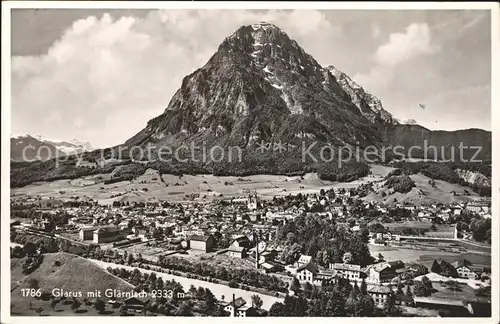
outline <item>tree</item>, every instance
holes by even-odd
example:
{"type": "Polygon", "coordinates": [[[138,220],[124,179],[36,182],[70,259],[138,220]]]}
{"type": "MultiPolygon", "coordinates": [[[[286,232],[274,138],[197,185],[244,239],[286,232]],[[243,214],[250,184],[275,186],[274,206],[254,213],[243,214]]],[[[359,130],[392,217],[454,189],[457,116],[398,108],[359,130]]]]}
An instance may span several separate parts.
{"type": "Polygon", "coordinates": [[[491,242],[491,219],[482,219],[474,222],[471,222],[470,228],[472,232],[472,236],[474,240],[481,242],[491,242]]]}
{"type": "Polygon", "coordinates": [[[193,306],[192,302],[188,301],[183,301],[179,306],[175,313],[175,316],[193,316],[192,312],[193,306]]]}
{"type": "Polygon", "coordinates": [[[354,285],[346,301],[346,308],[347,312],[354,315],[356,312],[356,307],[362,295],[358,286],[355,282],[354,285]]]}
{"type": "Polygon", "coordinates": [[[424,297],[429,295],[428,292],[428,291],[424,285],[421,282],[417,281],[416,280],[413,291],[416,297],[424,297]]]}
{"type": "Polygon", "coordinates": [[[345,316],[345,305],[344,301],[340,295],[336,293],[333,293],[331,297],[326,304],[324,315],[325,316],[330,316],[334,317],[341,316],[345,316]]]}
{"type": "Polygon", "coordinates": [[[12,249],[11,254],[11,256],[14,258],[21,258],[25,256],[25,253],[22,247],[18,246],[16,246],[12,249]]]}
{"type": "Polygon", "coordinates": [[[216,303],[217,301],[215,297],[211,291],[207,288],[205,290],[205,298],[204,303],[205,313],[209,315],[212,315],[216,309],[217,304],[216,303]]]}
{"type": "Polygon", "coordinates": [[[71,306],[71,308],[76,314],[76,312],[81,305],[81,303],[78,299],[74,298],[73,298],[71,306]]]}
{"type": "Polygon", "coordinates": [[[413,297],[413,294],[411,290],[410,285],[407,286],[406,296],[409,297],[413,297]]]}
{"type": "Polygon", "coordinates": [[[280,317],[287,316],[284,303],[279,302],[275,302],[271,307],[269,310],[269,316],[278,317],[280,317]]]}
{"type": "Polygon", "coordinates": [[[404,295],[403,289],[402,286],[401,280],[399,280],[397,286],[397,295],[404,295]]]}
{"type": "Polygon", "coordinates": [[[385,260],[384,261],[384,257],[380,252],[377,256],[378,262],[384,262],[385,260]]]}
{"type": "Polygon", "coordinates": [[[373,316],[375,308],[375,305],[373,300],[371,296],[367,295],[363,295],[356,304],[354,316],[359,317],[368,317],[373,316]]]}
{"type": "Polygon", "coordinates": [[[255,294],[254,296],[253,294],[251,298],[252,302],[252,307],[257,308],[255,309],[260,309],[262,307],[263,303],[262,299],[257,295],[255,294]]]}
{"type": "Polygon", "coordinates": [[[306,282],[303,286],[303,290],[306,298],[312,298],[310,297],[313,291],[313,285],[312,285],[308,282],[306,282]]]}
{"type": "Polygon", "coordinates": [[[346,264],[351,263],[353,258],[351,253],[350,252],[346,252],[346,254],[345,252],[342,259],[344,264],[345,263],[346,264]]]}
{"type": "Polygon", "coordinates": [[[295,277],[294,277],[291,282],[290,285],[289,290],[295,292],[293,293],[298,293],[300,290],[300,284],[299,280],[295,277]]]}
{"type": "Polygon", "coordinates": [[[431,282],[427,276],[423,276],[421,281],[424,286],[431,291],[433,290],[432,282],[431,282]]]}
{"type": "Polygon", "coordinates": [[[37,246],[33,243],[32,242],[28,242],[23,246],[23,250],[26,256],[27,255],[32,255],[36,254],[37,250],[37,246]]]}
{"type": "Polygon", "coordinates": [[[127,263],[129,265],[130,265],[134,262],[134,258],[131,252],[128,256],[127,263]]]}
{"type": "Polygon", "coordinates": [[[34,278],[32,278],[28,280],[28,282],[29,288],[34,289],[39,289],[39,281],[36,279],[34,278]]]}
{"type": "Polygon", "coordinates": [[[366,295],[368,294],[367,291],[367,285],[365,279],[366,278],[363,278],[361,284],[360,291],[362,295],[366,295]]]}
{"type": "Polygon", "coordinates": [[[331,261],[332,261],[330,252],[328,250],[324,250],[322,253],[322,260],[321,258],[322,263],[324,266],[328,266],[331,261]]]}
{"type": "Polygon", "coordinates": [[[103,314],[105,311],[105,302],[101,299],[99,298],[98,297],[94,303],[94,307],[96,311],[100,314],[103,314]]]}
{"type": "Polygon", "coordinates": [[[56,298],[52,298],[50,303],[50,307],[51,307],[54,312],[55,310],[56,305],[60,302],[60,300],[56,298]]]}
{"type": "Polygon", "coordinates": [[[388,298],[387,302],[384,306],[384,312],[388,314],[392,314],[395,310],[395,297],[397,297],[393,294],[390,294],[388,298]]]}

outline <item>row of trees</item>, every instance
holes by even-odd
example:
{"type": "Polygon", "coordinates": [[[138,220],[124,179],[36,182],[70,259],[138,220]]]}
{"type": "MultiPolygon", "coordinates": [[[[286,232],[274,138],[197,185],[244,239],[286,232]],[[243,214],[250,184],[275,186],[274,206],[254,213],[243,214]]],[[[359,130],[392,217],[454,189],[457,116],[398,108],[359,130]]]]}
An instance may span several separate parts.
{"type": "Polygon", "coordinates": [[[192,316],[196,313],[206,316],[226,316],[228,315],[218,303],[216,298],[210,289],[201,287],[195,288],[192,284],[189,291],[185,292],[181,284],[173,280],[164,280],[153,272],[149,273],[142,273],[138,270],[129,271],[123,268],[114,268],[108,267],[107,271],[135,285],[135,290],[148,292],[157,291],[168,291],[172,293],[165,295],[156,295],[154,301],[146,305],[146,310],[153,312],[173,316],[192,316]]]}
{"type": "Polygon", "coordinates": [[[394,304],[394,300],[388,302],[386,308],[381,312],[376,310],[374,301],[367,291],[366,283],[363,281],[360,287],[356,284],[352,287],[347,279],[337,278],[336,283],[332,286],[324,286],[320,288],[306,283],[302,287],[297,283],[292,283],[291,288],[295,294],[292,296],[286,296],[283,302],[275,302],[269,310],[269,315],[284,317],[293,316],[302,317],[306,316],[315,317],[341,317],[348,316],[365,317],[385,315],[395,315],[398,311],[394,304]]]}
{"type": "Polygon", "coordinates": [[[194,263],[184,258],[171,257],[167,258],[160,257],[156,265],[164,268],[205,277],[213,278],[225,281],[233,281],[241,285],[252,286],[252,287],[261,288],[272,291],[285,292],[287,291],[287,284],[277,277],[275,276],[264,274],[253,270],[241,269],[234,269],[202,262],[200,263],[194,263]]]}

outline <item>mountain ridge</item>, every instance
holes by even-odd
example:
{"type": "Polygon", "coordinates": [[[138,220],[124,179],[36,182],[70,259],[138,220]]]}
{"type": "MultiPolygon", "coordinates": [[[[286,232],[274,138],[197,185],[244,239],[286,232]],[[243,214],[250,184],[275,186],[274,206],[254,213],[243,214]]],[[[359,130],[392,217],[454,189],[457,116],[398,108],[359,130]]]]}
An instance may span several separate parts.
{"type": "Polygon", "coordinates": [[[69,155],[79,154],[85,152],[93,151],[93,148],[89,142],[85,142],[74,139],[70,140],[59,140],[47,139],[39,135],[21,134],[15,136],[11,136],[11,160],[16,161],[25,161],[42,160],[69,155]],[[30,144],[34,149],[29,148],[30,144]],[[25,153],[23,157],[23,149],[25,153]]]}

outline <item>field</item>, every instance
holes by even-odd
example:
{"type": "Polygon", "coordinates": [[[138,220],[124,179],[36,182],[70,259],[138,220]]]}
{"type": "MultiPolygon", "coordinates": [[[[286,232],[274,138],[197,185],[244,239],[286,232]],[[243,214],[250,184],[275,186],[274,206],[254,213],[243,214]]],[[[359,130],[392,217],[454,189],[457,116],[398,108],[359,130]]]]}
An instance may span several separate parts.
{"type": "MultiPolygon", "coordinates": [[[[45,301],[29,297],[22,297],[21,288],[29,288],[29,282],[32,278],[37,281],[40,289],[50,293],[52,289],[57,288],[73,292],[80,292],[84,297],[79,299],[81,301],[87,296],[87,292],[94,292],[95,290],[116,289],[124,291],[128,291],[133,290],[134,286],[115,276],[86,259],[66,253],[61,252],[45,254],[41,266],[32,273],[28,275],[23,275],[21,264],[24,259],[11,259],[11,302],[13,315],[35,315],[34,310],[30,309],[30,300],[33,308],[40,307],[44,308],[44,314],[63,315],[67,311],[73,313],[69,310],[69,306],[58,305],[59,311],[53,311],[50,307],[49,301],[45,301]]],[[[93,309],[89,309],[85,312],[88,316],[93,314],[93,309]]]]}
{"type": "Polygon", "coordinates": [[[256,191],[263,199],[270,198],[276,195],[283,195],[303,193],[315,193],[322,189],[327,189],[335,187],[344,188],[352,188],[369,181],[379,181],[394,168],[377,165],[371,166],[372,174],[368,176],[349,183],[342,183],[320,180],[316,173],[310,173],[303,176],[257,175],[242,177],[203,175],[189,175],[177,176],[166,174],[160,176],[157,170],[149,169],[142,175],[131,181],[124,181],[111,184],[104,184],[104,180],[109,179],[110,174],[95,175],[73,180],[59,180],[51,182],[39,182],[20,188],[13,188],[10,196],[23,197],[30,196],[51,197],[58,199],[68,199],[73,196],[91,198],[98,201],[102,204],[109,204],[116,200],[124,202],[144,202],[153,200],[162,200],[181,201],[189,198],[196,200],[208,200],[220,197],[232,197],[245,196],[252,191],[256,191]]]}
{"type": "Polygon", "coordinates": [[[380,186],[377,191],[363,198],[365,200],[371,201],[370,200],[388,203],[393,203],[395,198],[400,203],[406,202],[418,205],[423,204],[441,203],[448,204],[454,202],[463,202],[472,201],[478,199],[478,195],[472,191],[469,187],[461,186],[457,184],[453,184],[439,180],[435,180],[436,187],[434,188],[428,183],[430,178],[420,174],[416,174],[409,177],[417,184],[409,193],[404,194],[397,192],[392,194],[388,194],[388,189],[384,186],[380,186]],[[466,189],[470,194],[469,196],[463,195],[466,189]],[[458,195],[454,196],[451,191],[455,191],[458,195]],[[382,195],[383,191],[387,194],[384,198],[382,195]]]}
{"type": "Polygon", "coordinates": [[[121,251],[125,251],[134,255],[141,254],[143,258],[154,261],[158,261],[158,257],[161,255],[168,255],[173,254],[180,255],[175,251],[168,250],[160,246],[147,246],[147,243],[141,243],[137,244],[133,244],[129,246],[116,248],[121,251]]]}
{"type": "Polygon", "coordinates": [[[390,230],[396,228],[406,228],[425,229],[429,229],[432,225],[432,223],[428,221],[402,221],[404,222],[384,223],[383,225],[390,230]]]}
{"type": "MultiPolygon", "coordinates": [[[[430,229],[433,224],[429,221],[404,221],[402,222],[386,223],[382,224],[390,231],[396,229],[401,230],[405,228],[422,229],[430,229]]],[[[454,238],[454,225],[441,225],[435,224],[436,230],[434,231],[429,230],[425,235],[429,237],[444,238],[454,238]]]]}
{"type": "Polygon", "coordinates": [[[391,261],[400,260],[406,263],[419,261],[421,256],[426,255],[432,255],[433,259],[436,258],[442,258],[445,256],[451,257],[454,256],[459,257],[461,254],[449,252],[435,251],[416,250],[410,249],[401,249],[396,247],[386,246],[381,246],[369,245],[370,251],[373,257],[377,258],[378,254],[381,253],[386,261],[391,261]]]}
{"type": "Polygon", "coordinates": [[[470,252],[466,253],[459,253],[439,251],[422,250],[412,249],[406,249],[390,246],[383,246],[369,245],[370,252],[373,257],[377,258],[378,254],[381,253],[386,261],[391,261],[400,260],[406,263],[409,262],[417,262],[429,268],[430,268],[434,259],[441,259],[451,263],[462,259],[466,259],[475,265],[487,266],[491,266],[491,255],[479,252],[479,253],[470,252]]]}

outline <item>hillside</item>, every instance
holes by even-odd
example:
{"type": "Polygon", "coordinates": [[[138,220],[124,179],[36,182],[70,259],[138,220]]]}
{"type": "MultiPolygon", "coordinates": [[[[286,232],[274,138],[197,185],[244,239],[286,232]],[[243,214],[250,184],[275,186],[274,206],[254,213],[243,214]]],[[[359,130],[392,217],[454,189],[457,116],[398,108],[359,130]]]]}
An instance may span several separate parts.
{"type": "Polygon", "coordinates": [[[65,155],[65,153],[56,148],[53,144],[44,142],[34,137],[29,135],[25,135],[11,138],[10,142],[11,148],[11,161],[25,161],[46,160],[65,155]]]}
{"type": "Polygon", "coordinates": [[[12,313],[31,314],[34,312],[29,309],[29,299],[36,305],[42,303],[46,309],[50,308],[48,301],[37,301],[32,298],[22,296],[20,289],[25,288],[29,288],[29,281],[33,279],[37,280],[40,288],[44,291],[50,292],[55,288],[63,289],[67,291],[80,292],[84,295],[88,292],[92,292],[98,289],[104,293],[105,289],[116,289],[124,291],[128,291],[133,290],[134,286],[115,276],[88,260],[74,255],[63,252],[44,254],[44,259],[39,268],[27,276],[22,273],[22,262],[24,259],[11,259],[11,287],[14,288],[11,292],[12,313]],[[57,261],[61,265],[56,265],[57,261]]]}
{"type": "Polygon", "coordinates": [[[46,139],[40,136],[22,135],[21,136],[11,137],[11,161],[16,161],[20,162],[27,161],[44,160],[85,152],[92,151],[93,149],[90,143],[86,142],[82,142],[75,139],[68,141],[59,141],[46,139]]]}
{"type": "Polygon", "coordinates": [[[479,199],[479,195],[475,193],[468,187],[457,184],[453,184],[440,180],[435,180],[435,189],[429,182],[430,178],[422,174],[414,174],[409,176],[416,186],[406,193],[395,192],[382,182],[378,183],[375,187],[375,192],[370,194],[362,199],[369,201],[376,201],[390,204],[395,203],[395,199],[399,203],[405,203],[405,202],[417,205],[428,205],[434,203],[439,203],[448,204],[454,202],[465,202],[479,199]],[[468,195],[464,194],[466,190],[470,193],[468,195]],[[456,196],[451,192],[456,192],[456,196]]]}
{"type": "Polygon", "coordinates": [[[404,156],[415,158],[425,158],[424,148],[429,148],[433,146],[437,148],[437,157],[432,149],[428,149],[427,159],[449,160],[460,161],[460,145],[464,145],[463,154],[463,158],[467,160],[476,160],[491,161],[492,157],[492,136],[491,132],[480,129],[471,129],[451,131],[443,131],[439,130],[433,131],[419,125],[407,125],[399,124],[397,125],[387,125],[384,129],[384,137],[386,145],[395,147],[399,146],[403,147],[396,152],[408,152],[411,147],[415,146],[422,149],[415,149],[411,152],[411,156],[406,155],[404,156]],[[473,146],[482,148],[480,150],[473,148],[468,148],[473,146]]]}

